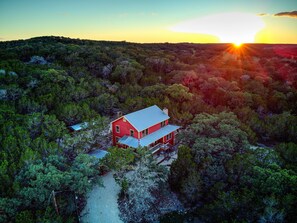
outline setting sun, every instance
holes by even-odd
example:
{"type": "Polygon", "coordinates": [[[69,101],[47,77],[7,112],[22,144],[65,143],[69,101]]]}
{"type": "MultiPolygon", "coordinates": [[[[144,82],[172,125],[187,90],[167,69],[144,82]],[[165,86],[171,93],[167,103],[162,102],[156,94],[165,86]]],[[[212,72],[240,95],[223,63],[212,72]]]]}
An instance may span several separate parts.
{"type": "Polygon", "coordinates": [[[263,29],[265,25],[261,17],[253,14],[247,13],[240,13],[236,12],[234,13],[224,13],[212,15],[204,17],[183,22],[171,27],[172,31],[188,33],[200,33],[213,35],[219,38],[221,42],[228,43],[233,43],[237,46],[239,46],[243,43],[252,43],[255,41],[255,37],[258,32],[263,29]]]}
{"type": "Polygon", "coordinates": [[[242,47],[240,46],[244,43],[238,42],[234,42],[233,45],[237,48],[242,47]]]}

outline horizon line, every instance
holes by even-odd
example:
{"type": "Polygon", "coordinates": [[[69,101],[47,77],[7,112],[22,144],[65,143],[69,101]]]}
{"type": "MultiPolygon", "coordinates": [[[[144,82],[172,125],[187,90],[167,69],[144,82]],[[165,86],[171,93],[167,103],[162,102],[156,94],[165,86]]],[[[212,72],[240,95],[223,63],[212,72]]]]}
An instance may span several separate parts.
{"type": "MultiPolygon", "coordinates": [[[[233,44],[235,43],[227,42],[136,42],[124,40],[113,40],[99,39],[101,40],[95,39],[88,39],[72,37],[64,36],[47,35],[45,36],[38,36],[27,38],[20,39],[16,39],[4,40],[0,38],[0,43],[18,41],[24,41],[36,38],[52,37],[57,38],[67,38],[77,40],[89,41],[108,42],[122,42],[138,44],[187,44],[185,43],[190,44],[233,44]]],[[[297,45],[297,41],[296,43],[282,43],[278,42],[270,43],[252,42],[254,43],[249,42],[247,43],[241,43],[244,44],[257,44],[276,45],[297,45]]]]}

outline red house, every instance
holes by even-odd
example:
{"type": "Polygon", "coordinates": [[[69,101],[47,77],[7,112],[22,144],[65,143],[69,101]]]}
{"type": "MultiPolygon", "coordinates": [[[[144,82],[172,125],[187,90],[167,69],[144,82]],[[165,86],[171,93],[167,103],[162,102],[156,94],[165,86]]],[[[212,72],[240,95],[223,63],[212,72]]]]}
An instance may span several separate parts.
{"type": "Polygon", "coordinates": [[[158,106],[155,105],[150,107],[122,116],[112,122],[111,123],[113,145],[115,145],[126,148],[127,147],[137,148],[142,147],[148,147],[153,154],[161,149],[167,149],[171,145],[175,145],[175,139],[176,131],[181,127],[173,125],[170,125],[169,122],[168,110],[166,109],[161,110],[158,106]]]}

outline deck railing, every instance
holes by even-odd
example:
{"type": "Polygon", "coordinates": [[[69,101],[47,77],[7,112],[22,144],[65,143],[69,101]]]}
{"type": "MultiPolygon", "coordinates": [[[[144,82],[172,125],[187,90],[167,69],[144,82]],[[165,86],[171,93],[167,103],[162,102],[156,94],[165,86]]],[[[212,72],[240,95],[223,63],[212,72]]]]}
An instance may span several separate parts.
{"type": "Polygon", "coordinates": [[[168,149],[169,148],[169,144],[167,143],[168,144],[159,143],[154,146],[150,148],[149,147],[149,151],[153,154],[158,151],[162,148],[163,149],[168,149]]]}

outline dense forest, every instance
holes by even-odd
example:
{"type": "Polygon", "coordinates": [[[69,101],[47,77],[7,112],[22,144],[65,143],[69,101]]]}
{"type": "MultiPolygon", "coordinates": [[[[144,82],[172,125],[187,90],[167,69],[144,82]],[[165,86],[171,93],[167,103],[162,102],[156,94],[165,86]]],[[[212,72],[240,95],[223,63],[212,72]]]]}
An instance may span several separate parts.
{"type": "MultiPolygon", "coordinates": [[[[119,111],[127,113],[156,104],[161,108],[168,107],[172,122],[183,127],[178,137],[179,145],[178,158],[173,163],[166,177],[161,176],[163,172],[148,161],[148,168],[156,181],[151,196],[157,196],[156,190],[175,192],[187,211],[160,213],[158,221],[167,222],[206,222],[297,222],[297,45],[247,44],[237,48],[230,44],[192,44],[188,43],[174,44],[143,44],[73,39],[61,37],[39,37],[26,40],[0,42],[0,183],[0,222],[76,222],[76,217],[66,207],[63,215],[57,215],[51,201],[51,195],[66,202],[67,191],[82,199],[94,184],[100,183],[99,175],[103,167],[97,159],[86,154],[95,146],[101,145],[106,138],[101,134],[119,111]],[[67,127],[82,122],[90,123],[88,132],[70,133],[67,127]]],[[[148,199],[146,210],[131,214],[130,221],[150,222],[153,218],[146,214],[157,201],[148,199]]],[[[125,199],[136,199],[132,205],[137,206],[135,190],[127,189],[138,185],[125,180],[121,182],[125,199]]],[[[129,162],[134,159],[116,150],[108,161],[110,169],[124,169],[119,167],[113,168],[120,157],[128,157],[129,162]]]]}

